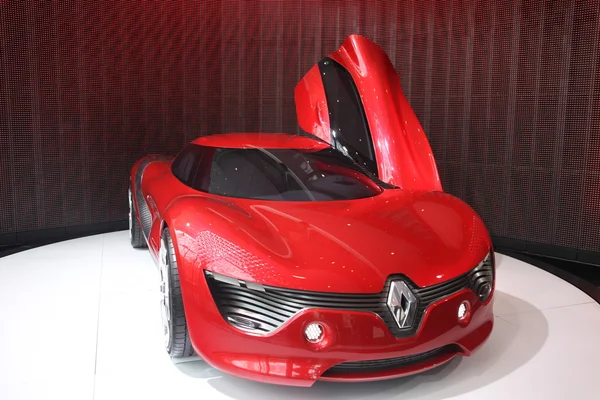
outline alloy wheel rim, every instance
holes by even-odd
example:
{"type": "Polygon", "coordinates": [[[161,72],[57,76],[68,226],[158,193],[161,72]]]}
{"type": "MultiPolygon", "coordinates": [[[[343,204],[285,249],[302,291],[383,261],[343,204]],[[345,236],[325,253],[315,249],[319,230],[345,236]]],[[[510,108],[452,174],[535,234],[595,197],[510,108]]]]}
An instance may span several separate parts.
{"type": "Polygon", "coordinates": [[[159,252],[160,274],[161,284],[160,282],[161,300],[161,312],[165,347],[169,349],[171,340],[170,333],[171,326],[170,303],[169,299],[170,297],[170,291],[168,269],[166,246],[164,243],[159,252]]]}

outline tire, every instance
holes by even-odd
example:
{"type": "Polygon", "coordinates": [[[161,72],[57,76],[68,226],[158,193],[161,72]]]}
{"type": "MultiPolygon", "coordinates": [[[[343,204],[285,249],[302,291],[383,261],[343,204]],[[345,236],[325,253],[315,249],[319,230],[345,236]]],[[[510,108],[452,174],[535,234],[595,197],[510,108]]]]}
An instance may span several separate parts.
{"type": "Polygon", "coordinates": [[[165,347],[169,355],[174,358],[188,357],[194,355],[194,351],[189,336],[181,292],[177,262],[173,242],[168,227],[162,232],[159,260],[161,283],[161,311],[163,323],[163,333],[165,341],[165,347]]]}
{"type": "Polygon", "coordinates": [[[145,248],[147,247],[137,216],[136,210],[133,204],[133,198],[130,185],[128,192],[129,214],[129,224],[130,242],[133,248],[145,248]]]}

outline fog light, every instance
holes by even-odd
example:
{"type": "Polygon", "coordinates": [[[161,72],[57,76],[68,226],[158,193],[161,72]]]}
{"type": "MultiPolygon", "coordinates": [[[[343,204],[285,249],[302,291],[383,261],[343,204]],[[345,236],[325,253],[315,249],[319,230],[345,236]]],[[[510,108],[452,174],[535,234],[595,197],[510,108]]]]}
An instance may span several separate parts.
{"type": "Polygon", "coordinates": [[[468,301],[464,301],[459,305],[457,314],[458,318],[458,321],[464,323],[468,323],[470,316],[470,304],[468,301]]]}
{"type": "Polygon", "coordinates": [[[317,323],[310,323],[305,329],[304,334],[307,341],[311,343],[316,343],[320,342],[323,338],[324,334],[324,330],[322,325],[317,323]]]}
{"type": "Polygon", "coordinates": [[[479,288],[478,293],[477,292],[479,298],[482,302],[486,302],[489,298],[492,290],[492,287],[490,283],[485,283],[479,288]]]}

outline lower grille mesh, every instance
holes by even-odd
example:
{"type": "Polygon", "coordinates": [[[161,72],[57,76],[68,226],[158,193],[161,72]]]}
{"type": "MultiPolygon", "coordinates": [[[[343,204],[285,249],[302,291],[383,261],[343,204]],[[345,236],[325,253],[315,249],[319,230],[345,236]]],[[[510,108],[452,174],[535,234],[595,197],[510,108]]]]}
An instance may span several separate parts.
{"type": "Polygon", "coordinates": [[[450,345],[419,354],[387,359],[347,362],[339,364],[326,371],[322,376],[326,377],[330,375],[342,373],[346,374],[351,373],[377,372],[413,366],[436,358],[445,354],[454,354],[458,353],[458,349],[454,345],[450,345]]]}
{"type": "Polygon", "coordinates": [[[249,284],[232,279],[226,282],[215,279],[212,273],[206,274],[209,287],[214,300],[220,312],[227,321],[238,327],[258,332],[270,332],[281,326],[295,314],[305,309],[314,308],[361,311],[374,313],[381,317],[395,337],[409,337],[415,334],[418,329],[423,316],[428,307],[435,302],[464,289],[469,288],[475,291],[481,282],[482,271],[491,281],[493,274],[493,266],[489,261],[468,273],[443,283],[423,288],[417,286],[404,276],[390,276],[382,292],[374,294],[348,294],[304,291],[249,284]],[[411,328],[400,329],[387,305],[387,296],[391,282],[398,279],[404,280],[417,298],[417,309],[414,323],[411,328]]]}

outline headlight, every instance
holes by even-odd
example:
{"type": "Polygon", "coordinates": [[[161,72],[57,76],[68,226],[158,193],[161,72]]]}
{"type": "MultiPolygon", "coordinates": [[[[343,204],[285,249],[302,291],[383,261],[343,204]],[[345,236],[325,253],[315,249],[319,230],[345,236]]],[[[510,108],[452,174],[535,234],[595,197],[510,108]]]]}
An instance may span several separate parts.
{"type": "Polygon", "coordinates": [[[486,302],[489,298],[492,292],[494,283],[494,264],[493,266],[494,258],[491,250],[472,272],[471,277],[471,287],[481,302],[486,302]]]}

